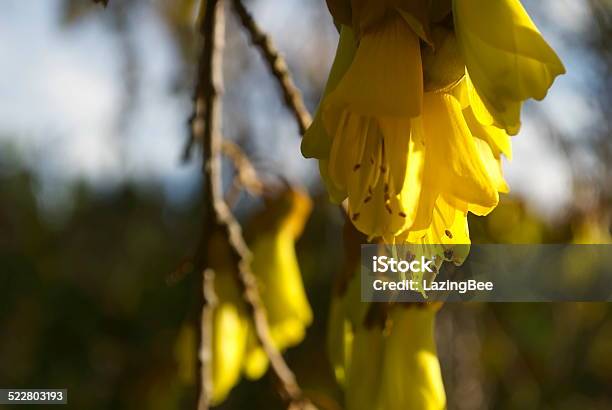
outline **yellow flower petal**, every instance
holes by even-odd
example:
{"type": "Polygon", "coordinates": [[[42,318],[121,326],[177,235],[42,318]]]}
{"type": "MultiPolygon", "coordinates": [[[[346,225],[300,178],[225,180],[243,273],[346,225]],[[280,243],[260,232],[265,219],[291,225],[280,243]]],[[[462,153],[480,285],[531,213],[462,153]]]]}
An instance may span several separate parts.
{"type": "Polygon", "coordinates": [[[516,134],[520,126],[520,103],[528,98],[543,99],[556,77],[566,72],[563,65],[551,47],[547,44],[518,0],[453,0],[453,10],[456,34],[469,73],[480,95],[500,126],[504,128],[511,134],[516,134]]]}
{"type": "MultiPolygon", "coordinates": [[[[341,191],[346,191],[348,187],[349,178],[356,166],[361,164],[368,135],[370,121],[359,116],[355,116],[344,112],[342,115],[335,133],[331,148],[329,166],[329,175],[330,179],[336,188],[341,191]]],[[[370,163],[369,158],[366,158],[366,165],[370,163]]],[[[373,151],[367,155],[374,155],[373,151]]],[[[371,139],[376,138],[373,135],[371,139]]]]}
{"type": "Polygon", "coordinates": [[[450,245],[457,244],[469,244],[470,242],[467,218],[467,204],[456,201],[452,202],[447,201],[444,197],[440,196],[437,200],[432,215],[432,222],[428,229],[420,231],[413,231],[409,232],[403,241],[407,243],[438,244],[446,244],[450,245]]]}
{"type": "Polygon", "coordinates": [[[288,233],[278,233],[272,237],[259,239],[252,247],[253,256],[252,269],[258,281],[262,301],[266,309],[270,326],[271,335],[278,349],[282,350],[297,343],[303,339],[305,328],[312,322],[312,313],[304,290],[301,276],[295,253],[294,238],[288,233]]]}
{"type": "Polygon", "coordinates": [[[391,171],[393,192],[399,192],[399,209],[398,213],[405,221],[402,228],[410,227],[415,223],[424,186],[425,159],[426,159],[424,138],[421,119],[417,117],[403,124],[399,121],[381,121],[383,132],[388,142],[385,146],[387,150],[387,157],[391,171]],[[409,131],[409,138],[405,137],[409,131]]]}
{"type": "Polygon", "coordinates": [[[329,165],[329,178],[333,186],[339,191],[346,191],[349,199],[348,207],[351,219],[356,227],[370,237],[395,235],[413,224],[416,217],[421,190],[425,157],[422,134],[411,131],[411,121],[419,122],[418,118],[412,120],[392,117],[386,117],[376,120],[344,112],[332,146],[329,165]]]}
{"type": "Polygon", "coordinates": [[[212,367],[212,378],[213,382],[212,403],[217,405],[226,398],[232,388],[239,380],[246,349],[247,334],[249,323],[243,304],[235,284],[231,272],[218,272],[215,278],[215,291],[219,302],[213,313],[212,367]]]}
{"type": "Polygon", "coordinates": [[[406,218],[401,215],[400,201],[397,195],[392,195],[386,200],[385,183],[380,180],[370,192],[370,196],[367,201],[353,203],[349,201],[349,215],[356,228],[370,237],[383,237],[396,234],[404,230],[407,226],[406,218]]]}
{"type": "Polygon", "coordinates": [[[419,39],[406,23],[398,16],[393,16],[380,25],[363,35],[352,63],[350,67],[336,88],[330,94],[326,100],[323,109],[323,118],[326,129],[331,135],[335,134],[342,111],[346,110],[354,114],[378,117],[414,117],[420,115],[422,104],[423,83],[419,39]]]}
{"type": "Polygon", "coordinates": [[[484,140],[479,138],[474,138],[475,142],[482,161],[497,191],[501,193],[509,193],[509,188],[503,176],[501,164],[501,160],[495,157],[488,143],[484,140]]]}
{"type": "Polygon", "coordinates": [[[463,110],[463,114],[466,121],[473,136],[483,140],[490,146],[495,157],[499,158],[500,154],[504,154],[510,161],[512,158],[511,139],[504,130],[491,125],[490,127],[479,123],[471,107],[469,107],[463,110]]]}
{"type": "Polygon", "coordinates": [[[467,217],[468,207],[465,202],[439,196],[435,204],[432,214],[431,223],[427,229],[419,231],[408,231],[397,238],[397,243],[407,245],[410,252],[418,257],[423,256],[429,259],[436,258],[440,261],[449,260],[458,265],[462,264],[468,255],[470,241],[467,217]]]}
{"type": "Polygon", "coordinates": [[[442,191],[468,203],[493,208],[498,202],[498,194],[494,183],[491,179],[478,151],[473,137],[463,117],[460,102],[451,95],[428,93],[425,96],[424,122],[426,139],[426,158],[427,168],[426,173],[434,174],[442,191]]]}
{"type": "Polygon", "coordinates": [[[267,356],[259,344],[252,324],[250,324],[247,339],[247,353],[244,359],[243,368],[245,376],[250,380],[256,380],[262,377],[267,371],[269,363],[267,356]]]}
{"type": "Polygon", "coordinates": [[[437,357],[434,336],[434,330],[435,310],[427,306],[408,306],[397,305],[390,314],[391,328],[391,333],[386,337],[384,353],[380,395],[380,400],[378,406],[373,408],[389,410],[400,409],[423,410],[442,410],[446,408],[446,400],[439,361],[437,357]]]}
{"type": "MultiPolygon", "coordinates": [[[[312,312],[304,288],[295,250],[295,241],[301,232],[311,209],[311,203],[305,192],[291,189],[273,199],[250,227],[256,229],[249,243],[253,255],[252,268],[260,293],[261,301],[267,313],[271,339],[278,350],[282,351],[297,344],[304,338],[306,328],[312,321],[312,312]],[[269,226],[264,227],[258,226],[263,221],[269,226]]],[[[244,364],[245,375],[250,378],[258,378],[266,371],[268,362],[251,329],[244,364]]]]}
{"type": "Polygon", "coordinates": [[[353,32],[348,26],[342,26],[338,45],[335,58],[331,68],[321,101],[315,115],[313,121],[304,135],[301,145],[302,154],[307,158],[316,158],[321,159],[328,158],[332,137],[327,133],[323,124],[321,109],[323,102],[327,96],[338,84],[350,66],[356,50],[356,41],[354,37],[353,32]]]}
{"type": "Polygon", "coordinates": [[[511,141],[509,136],[505,130],[494,125],[495,121],[493,117],[488,110],[475,89],[468,74],[452,91],[452,94],[460,101],[463,111],[464,118],[473,136],[483,139],[488,143],[493,151],[497,159],[502,152],[510,161],[512,157],[511,141]]]}

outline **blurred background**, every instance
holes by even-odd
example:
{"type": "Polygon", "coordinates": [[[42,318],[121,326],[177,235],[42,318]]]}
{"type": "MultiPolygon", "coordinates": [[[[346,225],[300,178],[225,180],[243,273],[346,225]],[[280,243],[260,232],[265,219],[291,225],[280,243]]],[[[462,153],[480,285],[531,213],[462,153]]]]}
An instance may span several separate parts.
{"type": "MultiPolygon", "coordinates": [[[[201,226],[200,157],[196,149],[188,162],[183,160],[198,44],[193,33],[194,0],[112,0],[107,10],[87,0],[1,1],[0,12],[0,388],[69,388],[70,409],[192,408],[196,391],[180,381],[180,329],[190,320],[197,305],[193,289],[200,284],[195,274],[176,281],[170,275],[194,251],[201,226]]],[[[514,159],[503,166],[512,191],[490,217],[470,219],[473,242],[537,243],[564,242],[596,243],[609,241],[612,195],[612,3],[608,0],[523,0],[526,9],[565,63],[568,73],[556,81],[545,101],[524,106],[522,131],[514,140],[514,159]]],[[[612,409],[612,308],[607,304],[447,304],[440,313],[437,338],[450,409],[612,409]]],[[[342,214],[329,201],[319,183],[316,162],[300,157],[298,128],[280,100],[278,88],[233,16],[229,18],[225,61],[224,134],[243,148],[264,180],[284,180],[307,187],[316,206],[297,247],[300,264],[315,319],[303,343],[285,354],[307,393],[330,409],[341,408],[342,398],[323,349],[332,282],[341,265],[342,214]]],[[[333,56],[338,36],[323,0],[252,0],[245,3],[284,54],[311,111],[317,106],[333,56]]],[[[241,382],[221,409],[282,408],[268,376],[257,382],[241,382]]],[[[262,205],[243,193],[234,210],[243,221],[262,205]]]]}

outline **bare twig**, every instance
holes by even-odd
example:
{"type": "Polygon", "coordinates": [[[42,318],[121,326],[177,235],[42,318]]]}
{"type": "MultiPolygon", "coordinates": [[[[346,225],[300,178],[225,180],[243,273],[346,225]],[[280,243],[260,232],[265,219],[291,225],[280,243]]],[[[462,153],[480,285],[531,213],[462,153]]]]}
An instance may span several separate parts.
{"type": "Polygon", "coordinates": [[[212,346],[213,316],[217,301],[214,286],[214,282],[215,272],[211,269],[207,269],[203,271],[202,292],[202,299],[203,301],[200,322],[200,341],[199,358],[201,366],[198,378],[199,380],[198,410],[207,410],[210,405],[210,399],[212,396],[212,346]]]}
{"type": "MultiPolygon", "coordinates": [[[[247,308],[252,316],[257,337],[270,362],[271,369],[278,380],[281,395],[288,403],[290,408],[302,409],[314,408],[303,396],[293,374],[272,342],[265,310],[261,303],[256,280],[250,269],[251,254],[242,236],[241,228],[223,199],[221,185],[220,153],[222,142],[220,129],[221,121],[222,68],[222,53],[225,29],[224,23],[223,0],[207,0],[203,24],[200,31],[204,38],[204,47],[199,63],[195,103],[195,115],[192,122],[192,132],[196,140],[202,141],[206,223],[203,232],[202,247],[207,246],[210,238],[217,232],[224,235],[230,246],[231,256],[237,267],[237,283],[244,296],[247,308]]],[[[212,304],[206,286],[211,286],[212,281],[206,279],[211,270],[207,270],[204,280],[205,289],[204,293],[200,358],[201,362],[199,408],[201,410],[208,408],[212,383],[210,379],[211,331],[209,323],[204,323],[205,319],[209,321],[212,304]]],[[[203,256],[203,266],[207,265],[205,250],[203,256]]]]}
{"type": "Polygon", "coordinates": [[[248,157],[241,149],[238,145],[226,139],[223,139],[221,148],[222,152],[227,158],[231,160],[236,172],[236,177],[238,185],[244,188],[252,195],[261,195],[263,191],[263,185],[259,178],[255,169],[248,157]]]}
{"type": "Polygon", "coordinates": [[[246,9],[241,0],[231,0],[234,8],[242,24],[249,34],[251,42],[259,49],[263,57],[282,90],[285,103],[292,113],[298,125],[301,135],[303,135],[313,119],[312,118],[303,101],[301,93],[294,83],[292,79],[285,61],[276,48],[269,36],[264,33],[259,27],[247,9],[246,9]]]}
{"type": "MultiPolygon", "coordinates": [[[[194,114],[191,120],[191,135],[202,142],[203,156],[204,192],[206,200],[204,202],[204,213],[205,223],[202,234],[202,246],[206,246],[219,227],[217,220],[217,198],[222,195],[219,154],[221,137],[220,133],[221,107],[219,96],[222,92],[222,52],[225,34],[223,5],[219,0],[207,0],[203,24],[199,27],[204,43],[198,64],[198,76],[194,98],[194,114]]],[[[202,309],[199,357],[200,362],[198,406],[198,410],[207,410],[210,405],[212,390],[212,324],[214,305],[214,272],[207,268],[203,273],[202,309]]],[[[206,267],[206,252],[202,251],[203,263],[202,267],[206,267]]]]}

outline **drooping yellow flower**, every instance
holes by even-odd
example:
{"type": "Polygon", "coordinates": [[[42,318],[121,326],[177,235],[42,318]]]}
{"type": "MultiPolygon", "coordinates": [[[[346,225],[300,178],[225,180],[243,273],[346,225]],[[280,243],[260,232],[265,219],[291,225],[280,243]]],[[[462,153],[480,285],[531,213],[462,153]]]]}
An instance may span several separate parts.
{"type": "Polygon", "coordinates": [[[224,401],[231,390],[239,380],[244,363],[247,339],[250,323],[244,302],[237,287],[236,276],[236,268],[232,262],[229,246],[221,233],[214,233],[208,245],[208,258],[209,266],[215,271],[214,284],[216,304],[212,314],[212,382],[211,403],[215,405],[224,401]]]}
{"type": "Polygon", "coordinates": [[[362,325],[357,327],[354,333],[346,383],[346,406],[347,410],[369,410],[373,409],[382,410],[387,410],[379,406],[379,401],[383,360],[385,348],[385,341],[381,327],[377,326],[367,327],[362,325]]]}
{"type": "Polygon", "coordinates": [[[226,272],[221,272],[215,276],[215,288],[218,304],[213,312],[212,353],[212,392],[211,403],[215,405],[224,401],[233,387],[239,381],[243,366],[246,352],[247,338],[251,325],[243,302],[236,285],[234,277],[226,272]]]}
{"type": "Polygon", "coordinates": [[[389,313],[389,332],[385,338],[379,401],[377,409],[384,410],[443,410],[446,406],[446,400],[439,361],[437,357],[434,336],[434,322],[436,310],[429,305],[398,305],[389,313]]]}
{"type": "Polygon", "coordinates": [[[354,51],[354,36],[349,28],[342,27],[339,49],[318,115],[305,137],[302,147],[305,153],[320,159],[320,169],[332,197],[339,202],[348,196],[348,212],[355,226],[370,237],[382,237],[389,240],[405,231],[424,231],[431,223],[434,207],[439,195],[445,194],[467,205],[470,211],[485,215],[497,204],[500,176],[492,162],[481,142],[489,143],[485,132],[479,140],[474,138],[462,109],[472,110],[469,100],[462,105],[459,98],[454,98],[450,93],[454,88],[466,87],[463,80],[448,92],[422,92],[423,83],[418,38],[404,19],[396,15],[363,33],[358,48],[354,51]],[[405,60],[395,58],[398,54],[412,56],[405,60]],[[415,72],[405,69],[412,62],[415,72]],[[363,84],[360,78],[374,79],[363,84]]]}
{"type": "MultiPolygon", "coordinates": [[[[306,193],[293,189],[289,189],[276,197],[268,200],[264,211],[254,216],[248,241],[253,257],[251,267],[257,281],[263,306],[266,311],[272,340],[276,348],[281,351],[300,342],[304,337],[306,327],[312,322],[312,313],[305,294],[295,252],[295,241],[300,235],[311,208],[311,203],[306,193]]],[[[221,403],[238,382],[243,371],[248,378],[257,379],[265,373],[268,365],[267,358],[259,344],[242,296],[237,286],[235,269],[223,238],[214,236],[209,245],[209,259],[211,267],[215,270],[215,289],[217,304],[213,312],[212,369],[213,388],[211,401],[213,405],[221,403]]]]}
{"type": "Polygon", "coordinates": [[[543,38],[521,4],[519,0],[453,0],[453,11],[456,36],[468,71],[480,96],[492,114],[497,124],[512,135],[517,134],[520,127],[520,111],[522,102],[530,98],[543,99],[555,78],[565,72],[564,66],[556,54],[543,38]]]}
{"type": "MultiPolygon", "coordinates": [[[[238,382],[243,369],[250,324],[246,309],[237,289],[234,278],[230,272],[218,272],[215,279],[215,293],[217,301],[212,317],[211,374],[212,379],[211,404],[218,405],[226,399],[232,389],[238,382]]],[[[178,376],[185,385],[191,385],[195,383],[196,366],[194,360],[197,350],[197,339],[195,325],[184,325],[180,331],[175,344],[175,355],[177,363],[178,376]]]]}
{"type": "Polygon", "coordinates": [[[347,410],[392,410],[399,409],[433,410],[444,409],[445,397],[433,336],[435,314],[439,304],[399,304],[365,303],[361,301],[360,261],[357,257],[363,236],[348,222],[344,229],[345,259],[343,270],[333,296],[328,327],[328,349],[337,379],[345,389],[347,410]]]}
{"type": "Polygon", "coordinates": [[[329,8],[341,29],[339,48],[318,114],[303,141],[304,156],[318,158],[320,171],[333,201],[339,202],[347,198],[349,215],[358,229],[371,237],[382,237],[389,242],[402,233],[415,232],[422,238],[431,225],[439,196],[460,212],[469,211],[482,216],[488,213],[497,205],[499,193],[508,191],[501,169],[501,155],[511,158],[509,134],[517,133],[520,122],[520,104],[527,98],[542,99],[556,76],[564,72],[561,62],[545,42],[517,0],[454,0],[452,8],[454,27],[449,27],[447,17],[451,11],[448,1],[386,0],[328,0],[329,8]]]}
{"type": "MultiPolygon", "coordinates": [[[[305,329],[312,321],[312,312],[305,293],[295,251],[295,241],[300,236],[311,209],[311,202],[306,193],[295,189],[289,189],[268,203],[267,210],[255,218],[255,223],[251,226],[253,230],[249,242],[253,254],[252,269],[258,281],[261,299],[266,310],[270,329],[270,335],[275,345],[279,350],[283,350],[300,342],[305,337],[305,329]]],[[[267,370],[268,361],[261,347],[255,342],[255,336],[251,335],[245,362],[245,373],[250,378],[258,378],[267,370]]]]}
{"type": "Polygon", "coordinates": [[[345,318],[343,326],[351,326],[345,333],[351,336],[338,341],[344,346],[344,362],[342,368],[346,375],[343,383],[346,393],[346,410],[402,410],[406,409],[423,410],[441,410],[445,408],[446,401],[440,366],[437,356],[434,338],[434,324],[437,307],[429,304],[398,304],[387,308],[386,319],[369,323],[362,321],[355,323],[345,318]]]}
{"type": "MultiPolygon", "coordinates": [[[[511,158],[510,135],[519,132],[521,103],[528,98],[542,99],[556,76],[564,72],[561,62],[544,41],[517,0],[452,0],[452,20],[449,1],[385,0],[327,0],[337,25],[341,25],[341,39],[330,79],[313,125],[305,137],[306,156],[318,158],[321,175],[333,200],[337,202],[347,199],[349,217],[355,227],[370,238],[381,237],[386,243],[409,244],[412,252],[461,264],[467,255],[470,243],[467,214],[486,215],[497,206],[500,193],[509,192],[501,168],[502,155],[511,158]],[[423,13],[423,5],[430,6],[428,13],[423,13]]],[[[369,305],[360,304],[349,284],[341,295],[333,301],[329,343],[335,373],[347,391],[347,409],[444,409],[445,397],[433,337],[434,310],[396,305],[386,312],[385,321],[366,325],[363,316],[369,305]]]]}

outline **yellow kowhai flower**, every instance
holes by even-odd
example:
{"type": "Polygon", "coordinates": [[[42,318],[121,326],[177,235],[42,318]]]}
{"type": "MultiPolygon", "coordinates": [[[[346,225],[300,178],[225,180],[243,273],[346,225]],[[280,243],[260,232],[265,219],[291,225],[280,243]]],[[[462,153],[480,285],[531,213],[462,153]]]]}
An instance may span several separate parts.
{"type": "Polygon", "coordinates": [[[498,200],[496,189],[490,182],[487,169],[478,156],[481,149],[467,139],[472,139],[469,128],[463,117],[461,104],[449,94],[422,92],[423,82],[421,65],[412,63],[416,71],[407,73],[405,67],[414,61],[420,62],[419,39],[401,17],[389,17],[379,29],[364,33],[358,47],[354,49],[354,36],[349,28],[343,26],[338,52],[326,90],[326,95],[313,124],[305,136],[302,148],[305,155],[321,158],[320,169],[334,200],[340,201],[347,197],[350,216],[357,228],[371,237],[392,237],[406,230],[423,230],[429,226],[436,198],[444,191],[472,205],[482,213],[493,208],[498,200]],[[415,53],[406,62],[395,57],[408,49],[415,53]],[[362,85],[362,78],[380,79],[362,85]]]}
{"type": "Polygon", "coordinates": [[[322,101],[311,127],[303,139],[302,150],[305,156],[319,159],[320,171],[333,201],[340,202],[348,197],[348,211],[356,227],[370,237],[382,237],[391,242],[398,242],[393,238],[405,232],[417,232],[420,238],[440,236],[436,234],[424,235],[431,226],[438,197],[459,210],[485,215],[497,205],[499,192],[509,191],[501,172],[501,154],[511,157],[509,133],[517,133],[520,120],[510,121],[510,106],[517,107],[528,97],[543,98],[555,77],[564,71],[561,63],[539,34],[518,1],[504,0],[483,8],[492,15],[490,19],[475,19],[479,6],[467,0],[453,1],[454,31],[447,28],[448,22],[436,24],[450,14],[450,2],[433,1],[428,13],[423,13],[424,1],[329,0],[328,5],[341,29],[339,46],[322,101]],[[487,53],[475,47],[474,35],[483,37],[488,25],[480,22],[499,20],[511,32],[530,32],[518,39],[533,38],[533,48],[519,42],[512,47],[497,38],[498,31],[494,27],[492,37],[484,39],[494,48],[498,46],[500,55],[487,53]],[[483,78],[497,80],[490,88],[483,78]],[[419,38],[436,47],[421,46],[419,38]],[[514,74],[504,76],[502,68],[514,74]],[[507,57],[514,52],[516,58],[507,57]]]}
{"type": "Polygon", "coordinates": [[[253,331],[247,312],[235,282],[235,278],[228,272],[218,272],[215,278],[215,290],[218,301],[213,313],[212,352],[212,391],[211,404],[216,405],[225,400],[231,390],[238,382],[243,368],[249,332],[253,331]]]}
{"type": "Polygon", "coordinates": [[[361,302],[360,260],[358,256],[364,238],[348,220],[343,233],[345,252],[344,266],[336,284],[331,303],[327,338],[329,356],[337,380],[346,391],[346,409],[351,410],[385,410],[404,409],[431,410],[444,408],[445,398],[433,336],[435,314],[440,304],[399,304],[365,303],[361,302]]]}
{"type": "MultiPolygon", "coordinates": [[[[254,217],[246,237],[253,256],[251,267],[257,281],[263,306],[266,310],[272,342],[281,351],[300,342],[305,337],[305,328],[312,322],[312,313],[305,293],[295,252],[295,241],[300,235],[311,209],[311,201],[305,193],[294,189],[288,189],[277,197],[267,200],[265,210],[254,217]]],[[[209,259],[211,267],[215,270],[215,290],[218,301],[213,313],[212,370],[212,405],[222,403],[239,380],[242,372],[250,379],[257,379],[264,374],[268,366],[268,360],[257,340],[254,328],[236,282],[236,273],[224,238],[215,235],[209,245],[209,259]]]]}
{"type": "Polygon", "coordinates": [[[351,325],[345,330],[342,342],[345,349],[342,368],[346,375],[344,383],[347,410],[398,410],[403,409],[426,410],[441,410],[445,408],[446,400],[439,362],[437,356],[434,338],[434,325],[437,306],[430,304],[399,304],[391,307],[384,315],[386,319],[371,323],[355,323],[345,318],[344,327],[351,325]]]}
{"type": "Polygon", "coordinates": [[[380,383],[380,397],[376,408],[382,410],[398,410],[402,409],[423,410],[442,410],[446,408],[446,400],[439,362],[437,356],[434,338],[434,324],[436,309],[430,305],[397,305],[389,314],[388,333],[385,338],[384,353],[380,383]]]}
{"type": "MultiPolygon", "coordinates": [[[[212,379],[211,404],[218,405],[226,399],[231,390],[238,382],[243,369],[248,337],[251,325],[242,299],[239,293],[232,273],[227,271],[216,271],[214,286],[217,302],[212,314],[212,330],[211,373],[212,379]]],[[[196,365],[193,360],[197,350],[197,342],[196,327],[191,324],[186,324],[181,328],[175,343],[175,355],[179,380],[186,385],[191,385],[195,384],[196,365]]],[[[216,250],[222,250],[221,246],[216,250]]]]}
{"type": "MultiPolygon", "coordinates": [[[[312,312],[304,288],[295,250],[295,242],[301,234],[312,207],[311,201],[305,192],[295,189],[288,189],[280,195],[268,201],[266,210],[254,218],[254,222],[248,227],[247,238],[253,253],[252,269],[258,281],[260,295],[267,314],[270,330],[270,336],[278,349],[283,350],[299,343],[305,337],[305,329],[312,321],[312,312]]],[[[245,362],[245,372],[248,377],[254,379],[262,376],[268,365],[267,357],[258,343],[254,343],[255,337],[251,335],[245,362]]]]}

